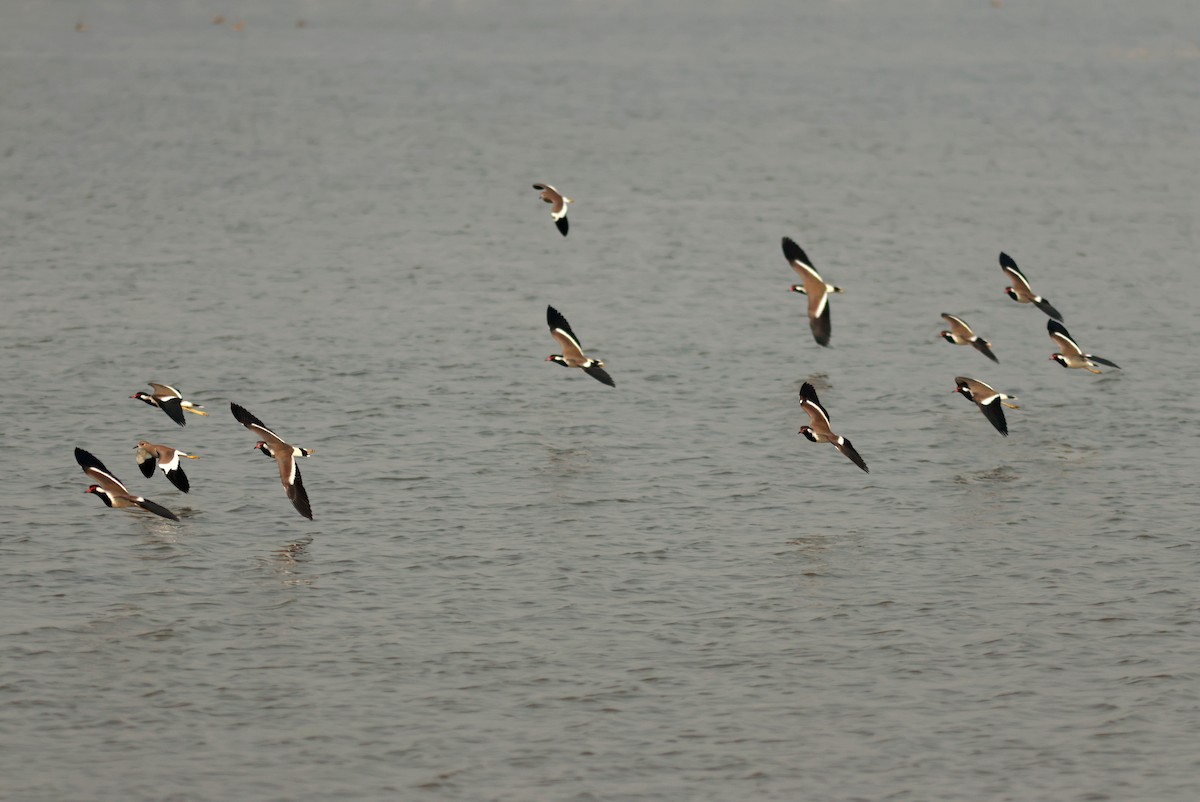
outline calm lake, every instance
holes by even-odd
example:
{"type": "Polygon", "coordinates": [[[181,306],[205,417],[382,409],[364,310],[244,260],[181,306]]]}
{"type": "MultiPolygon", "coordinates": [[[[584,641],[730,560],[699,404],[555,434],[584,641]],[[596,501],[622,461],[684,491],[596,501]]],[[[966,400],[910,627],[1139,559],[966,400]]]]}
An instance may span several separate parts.
{"type": "Polygon", "coordinates": [[[1200,797],[1200,592],[1196,344],[1200,339],[1200,5],[1178,2],[563,0],[326,3],[278,0],[242,3],[10,2],[0,32],[0,435],[8,478],[0,487],[0,799],[21,802],[256,800],[912,800],[1194,800],[1200,797]],[[1054,365],[1043,312],[1007,299],[999,252],[1010,253],[1083,347],[1122,365],[1099,376],[1054,365]],[[299,517],[251,434],[229,414],[232,400],[314,455],[300,466],[316,520],[299,517]],[[816,345],[779,243],[792,236],[833,284],[831,347],[816,345]],[[102,505],[72,455],[87,448],[133,490],[179,513],[180,523],[102,505]],[[563,311],[588,353],[604,358],[616,389],[544,360],[559,351],[545,324],[548,303],[563,311]],[[799,435],[801,382],[813,381],[838,433],[852,440],[871,472],[799,435]],[[190,494],[139,473],[132,447],[142,439],[189,451],[190,494]],[[954,387],[958,374],[1020,397],[1004,439],[954,387]],[[129,396],[152,380],[171,384],[212,413],[183,427],[129,396]],[[992,343],[1000,364],[939,339],[943,311],[962,316],[992,343]],[[531,185],[544,181],[574,198],[564,239],[531,185]]]}

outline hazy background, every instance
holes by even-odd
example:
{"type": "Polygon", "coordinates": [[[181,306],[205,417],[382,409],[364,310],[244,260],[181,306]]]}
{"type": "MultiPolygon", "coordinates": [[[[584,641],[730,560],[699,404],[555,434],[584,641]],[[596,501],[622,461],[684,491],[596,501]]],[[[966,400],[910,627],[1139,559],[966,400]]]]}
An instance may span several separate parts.
{"type": "Polygon", "coordinates": [[[0,438],[0,799],[89,800],[1194,800],[1200,793],[1196,407],[1200,8],[1193,2],[690,2],[149,2],[7,2],[0,28],[0,438]],[[1055,366],[1042,312],[1006,299],[998,251],[1011,253],[1083,346],[1124,366],[1100,377],[1055,366]],[[315,455],[301,466],[317,520],[303,520],[227,405],[233,399],[315,455]],[[778,244],[791,235],[834,284],[832,348],[816,347],[778,244]],[[90,449],[135,490],[181,513],[179,525],[102,506],[71,456],[75,445],[90,449]],[[616,390],[542,360],[557,349],[544,324],[548,302],[564,312],[587,349],[606,359],[616,390]],[[837,431],[854,441],[872,473],[799,436],[798,386],[814,380],[837,431]],[[192,451],[190,496],[138,473],[131,448],[142,438],[192,451]],[[952,388],[961,373],[1022,397],[1005,440],[952,388]],[[176,385],[213,414],[182,428],[129,396],[151,379],[176,385]],[[993,343],[1001,364],[937,339],[941,311],[962,315],[993,343]],[[530,187],[548,181],[575,199],[565,240],[530,187]]]}

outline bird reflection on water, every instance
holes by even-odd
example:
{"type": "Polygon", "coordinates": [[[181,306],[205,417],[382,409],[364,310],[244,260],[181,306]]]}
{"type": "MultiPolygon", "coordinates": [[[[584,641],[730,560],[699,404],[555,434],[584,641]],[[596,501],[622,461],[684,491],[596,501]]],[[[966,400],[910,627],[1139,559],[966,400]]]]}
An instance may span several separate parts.
{"type": "Polygon", "coordinates": [[[288,544],[271,552],[269,565],[274,574],[279,576],[284,586],[312,585],[320,575],[305,573],[304,566],[311,561],[311,556],[308,551],[308,547],[314,539],[310,536],[288,544]]]}

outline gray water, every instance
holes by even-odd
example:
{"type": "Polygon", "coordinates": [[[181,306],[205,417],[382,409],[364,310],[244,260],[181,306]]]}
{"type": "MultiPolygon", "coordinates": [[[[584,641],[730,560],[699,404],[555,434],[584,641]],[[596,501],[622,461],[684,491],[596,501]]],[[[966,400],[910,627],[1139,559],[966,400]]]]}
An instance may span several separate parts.
{"type": "Polygon", "coordinates": [[[7,479],[0,487],[0,798],[15,800],[1193,800],[1200,796],[1200,617],[1195,486],[1200,8],[1179,2],[687,2],[261,2],[241,5],[111,1],[7,4],[0,32],[0,433],[7,479]],[[1096,377],[1052,364],[1043,313],[1005,298],[998,251],[1011,253],[1083,346],[1124,366],[1096,377]],[[301,466],[317,520],[301,519],[227,404],[233,399],[315,455],[301,466]],[[778,242],[792,235],[834,284],[832,348],[815,346],[778,242]],[[75,445],[91,450],[135,490],[179,512],[180,524],[102,506],[72,458],[75,445]],[[587,349],[605,358],[617,389],[548,363],[547,303],[562,309],[587,349]],[[805,441],[796,390],[807,379],[872,468],[867,476],[830,447],[805,441]],[[131,446],[143,437],[195,453],[190,496],[137,472],[131,446]],[[963,373],[1021,397],[1006,440],[953,387],[963,373]],[[149,380],[172,383],[213,413],[183,428],[129,397],[149,380]],[[941,311],[962,315],[995,344],[1000,364],[937,339],[941,311]],[[562,239],[529,184],[548,181],[576,199],[562,239]]]}

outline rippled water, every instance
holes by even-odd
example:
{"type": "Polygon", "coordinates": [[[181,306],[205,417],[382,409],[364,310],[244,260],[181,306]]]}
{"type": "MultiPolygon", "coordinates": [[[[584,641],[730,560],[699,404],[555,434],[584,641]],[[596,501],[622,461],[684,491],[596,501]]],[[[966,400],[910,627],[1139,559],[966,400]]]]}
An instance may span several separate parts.
{"type": "Polygon", "coordinates": [[[252,3],[241,18],[213,5],[112,1],[13,6],[1,28],[0,369],[7,481],[0,489],[0,797],[13,800],[688,799],[1195,799],[1200,790],[1196,517],[1197,157],[1200,10],[1186,3],[644,2],[252,3]],[[1098,377],[1050,364],[1044,314],[1006,299],[998,251],[1010,252],[1083,345],[1125,367],[1098,377]],[[302,520],[227,405],[233,399],[316,455],[301,466],[317,520],[302,520]],[[814,345],[778,241],[792,235],[844,294],[833,299],[833,348],[814,345]],[[181,524],[102,507],[71,457],[74,445],[90,449],[133,488],[181,513],[181,524]],[[542,360],[556,349],[544,326],[546,304],[562,309],[587,348],[606,358],[616,390],[542,360]],[[853,440],[872,472],[798,436],[797,387],[814,380],[838,432],[853,440]],[[137,473],[131,446],[142,437],[197,453],[190,496],[137,473]],[[1022,397],[1005,440],[952,388],[962,373],[1022,397]],[[150,379],[173,383],[214,414],[181,428],[128,396],[150,379]],[[940,311],[961,314],[994,343],[1000,365],[936,339],[940,311]],[[570,237],[560,238],[529,184],[547,180],[575,198],[570,237]]]}

